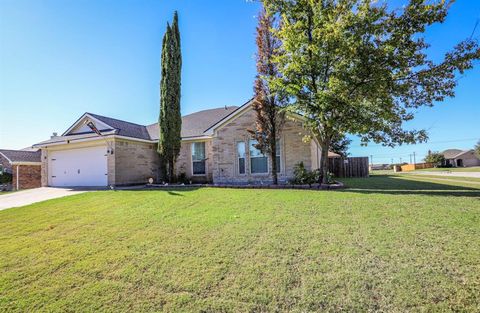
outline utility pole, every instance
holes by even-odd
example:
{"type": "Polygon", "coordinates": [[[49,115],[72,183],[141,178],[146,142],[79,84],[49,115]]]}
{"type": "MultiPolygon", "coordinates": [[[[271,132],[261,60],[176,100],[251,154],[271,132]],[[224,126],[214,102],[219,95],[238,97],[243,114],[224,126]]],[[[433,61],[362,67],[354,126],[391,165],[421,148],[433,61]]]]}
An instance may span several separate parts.
{"type": "Polygon", "coordinates": [[[413,152],[414,164],[416,164],[416,152],[413,152]]]}
{"type": "Polygon", "coordinates": [[[370,155],[371,163],[372,166],[373,164],[373,155],[370,155]]]}
{"type": "Polygon", "coordinates": [[[402,157],[400,157],[400,164],[402,164],[402,157]]]}
{"type": "Polygon", "coordinates": [[[410,161],[409,164],[412,164],[412,154],[409,154],[410,161]]]}
{"type": "Polygon", "coordinates": [[[391,157],[391,163],[393,166],[394,161],[393,157],[392,159],[391,157]]]}

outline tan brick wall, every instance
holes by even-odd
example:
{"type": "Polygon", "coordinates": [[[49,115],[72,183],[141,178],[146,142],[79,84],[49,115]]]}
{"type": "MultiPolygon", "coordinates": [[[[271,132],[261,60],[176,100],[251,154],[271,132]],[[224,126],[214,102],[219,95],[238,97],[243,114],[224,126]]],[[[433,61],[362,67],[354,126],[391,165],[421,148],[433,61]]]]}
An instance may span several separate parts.
{"type": "MultiPolygon", "coordinates": [[[[218,130],[213,139],[213,145],[212,149],[213,159],[213,163],[212,174],[214,183],[267,183],[271,182],[271,178],[270,174],[250,174],[250,161],[248,151],[248,141],[251,136],[246,129],[254,129],[255,117],[255,113],[250,110],[232,121],[218,130]],[[238,174],[238,166],[236,145],[238,141],[247,142],[246,174],[238,174]]],[[[285,123],[281,133],[281,154],[282,166],[279,176],[279,181],[286,181],[293,176],[293,167],[302,160],[307,168],[311,168],[312,164],[312,151],[310,142],[303,142],[303,137],[308,133],[303,128],[301,122],[288,119],[285,123]]],[[[271,162],[269,159],[269,172],[271,172],[271,162]]]]}
{"type": "Polygon", "coordinates": [[[12,187],[17,191],[17,171],[18,173],[18,190],[37,188],[41,187],[41,165],[14,165],[12,168],[12,187]]]}
{"type": "Polygon", "coordinates": [[[113,166],[109,161],[109,176],[110,174],[110,167],[115,167],[115,185],[140,184],[146,183],[151,176],[156,182],[158,181],[159,167],[159,158],[155,144],[138,142],[125,140],[116,140],[115,143],[114,158],[115,158],[113,166]]]}
{"type": "Polygon", "coordinates": [[[198,175],[193,176],[192,157],[191,153],[192,153],[191,147],[193,143],[198,141],[183,141],[181,147],[180,153],[177,159],[176,170],[177,176],[184,172],[192,182],[201,183],[212,182],[213,178],[212,176],[213,162],[213,154],[212,139],[208,140],[200,140],[197,142],[205,142],[206,164],[206,175],[198,175]]]}

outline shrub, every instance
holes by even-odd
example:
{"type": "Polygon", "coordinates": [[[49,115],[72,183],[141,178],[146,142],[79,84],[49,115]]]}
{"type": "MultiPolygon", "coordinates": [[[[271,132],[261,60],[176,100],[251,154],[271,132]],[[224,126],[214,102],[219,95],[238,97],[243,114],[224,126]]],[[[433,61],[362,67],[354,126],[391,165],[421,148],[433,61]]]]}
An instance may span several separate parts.
{"type": "Polygon", "coordinates": [[[311,186],[313,184],[319,181],[319,172],[318,170],[314,171],[310,171],[306,169],[303,162],[302,162],[295,164],[294,171],[294,177],[292,181],[291,180],[292,184],[299,185],[305,185],[307,184],[311,186]]]}
{"type": "Polygon", "coordinates": [[[11,174],[4,172],[0,175],[0,184],[4,184],[11,183],[12,181],[12,174],[11,174]]]}
{"type": "Polygon", "coordinates": [[[182,184],[182,183],[186,185],[191,183],[190,182],[190,181],[187,176],[185,172],[181,172],[178,177],[178,183],[182,184]]]}

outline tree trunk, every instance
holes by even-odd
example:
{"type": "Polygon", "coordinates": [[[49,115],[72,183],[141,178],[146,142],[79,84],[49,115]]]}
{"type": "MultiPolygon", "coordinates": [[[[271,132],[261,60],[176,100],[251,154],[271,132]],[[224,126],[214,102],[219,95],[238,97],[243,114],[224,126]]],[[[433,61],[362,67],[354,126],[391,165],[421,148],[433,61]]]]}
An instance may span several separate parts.
{"type": "Polygon", "coordinates": [[[273,149],[274,150],[270,151],[270,157],[272,164],[272,175],[273,183],[274,185],[278,185],[278,178],[277,167],[278,165],[276,161],[276,149],[275,145],[273,145],[273,149]]]}
{"type": "Polygon", "coordinates": [[[322,152],[321,150],[321,154],[320,166],[319,171],[320,169],[319,182],[321,184],[327,184],[328,182],[328,156],[329,144],[328,140],[322,140],[324,139],[320,140],[319,141],[322,152]]]}
{"type": "Polygon", "coordinates": [[[175,181],[175,160],[169,160],[168,178],[169,183],[174,183],[175,181]]]}
{"type": "Polygon", "coordinates": [[[160,156],[159,176],[159,182],[164,182],[168,181],[167,178],[167,173],[168,166],[166,158],[160,156]]]}

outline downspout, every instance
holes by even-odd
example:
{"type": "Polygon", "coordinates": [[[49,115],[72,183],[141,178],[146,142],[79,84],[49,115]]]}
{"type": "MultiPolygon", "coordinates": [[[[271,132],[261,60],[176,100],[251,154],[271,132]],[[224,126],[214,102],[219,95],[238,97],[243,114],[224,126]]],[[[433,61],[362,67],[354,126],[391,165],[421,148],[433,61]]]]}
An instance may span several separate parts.
{"type": "Polygon", "coordinates": [[[19,175],[20,165],[17,165],[16,178],[16,190],[19,191],[19,175]]]}

